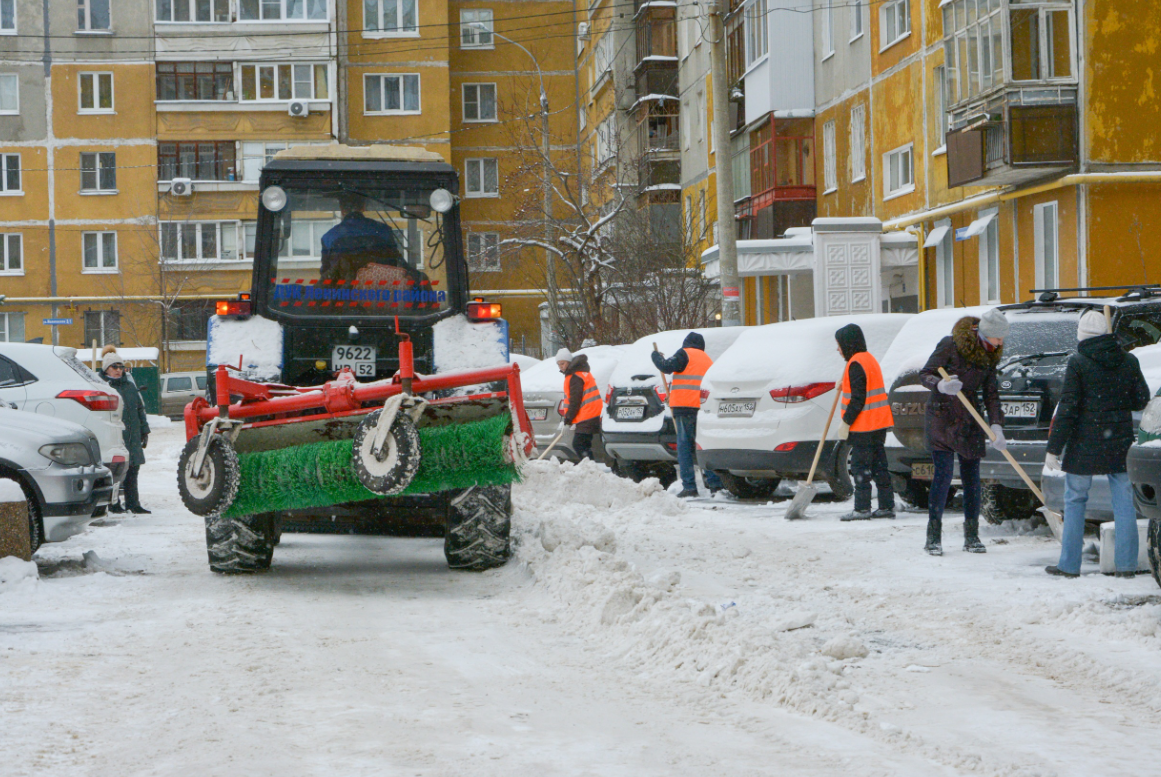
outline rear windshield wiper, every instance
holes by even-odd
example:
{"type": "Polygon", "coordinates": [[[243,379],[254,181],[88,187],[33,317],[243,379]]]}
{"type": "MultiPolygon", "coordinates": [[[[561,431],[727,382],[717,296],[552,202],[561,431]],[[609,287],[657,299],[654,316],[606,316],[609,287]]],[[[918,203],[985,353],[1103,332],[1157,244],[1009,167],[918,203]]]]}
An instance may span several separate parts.
{"type": "Polygon", "coordinates": [[[1051,351],[1014,356],[1002,362],[997,366],[997,370],[1005,370],[1009,365],[1030,361],[1037,361],[1049,358],[1063,356],[1071,355],[1072,351],[1051,351]]]}

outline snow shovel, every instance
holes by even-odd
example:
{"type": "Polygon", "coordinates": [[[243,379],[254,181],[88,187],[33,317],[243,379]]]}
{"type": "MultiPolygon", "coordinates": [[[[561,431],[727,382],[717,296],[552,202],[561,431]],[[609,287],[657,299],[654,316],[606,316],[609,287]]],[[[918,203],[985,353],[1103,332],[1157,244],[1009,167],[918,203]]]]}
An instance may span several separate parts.
{"type": "MultiPolygon", "coordinates": [[[[1009,451],[1005,448],[1001,452],[1034,494],[1042,503],[1047,522],[1054,535],[1058,540],[1062,537],[1063,519],[1061,514],[1048,508],[1043,493],[1009,451]]],[[[990,427],[963,393],[961,390],[957,396],[991,441],[995,441],[995,436],[990,427]]],[[[944,368],[940,367],[939,373],[945,380],[950,377],[944,368]]]]}
{"type": "Polygon", "coordinates": [[[558,443],[567,427],[562,422],[561,428],[545,450],[537,457],[537,461],[544,459],[554,446],[558,443]]]}
{"type": "Polygon", "coordinates": [[[805,510],[812,502],[817,493],[817,488],[812,483],[838,402],[841,391],[841,383],[835,383],[835,395],[830,411],[814,456],[807,480],[799,486],[784,517],[788,520],[795,520],[805,518],[805,510]]]}

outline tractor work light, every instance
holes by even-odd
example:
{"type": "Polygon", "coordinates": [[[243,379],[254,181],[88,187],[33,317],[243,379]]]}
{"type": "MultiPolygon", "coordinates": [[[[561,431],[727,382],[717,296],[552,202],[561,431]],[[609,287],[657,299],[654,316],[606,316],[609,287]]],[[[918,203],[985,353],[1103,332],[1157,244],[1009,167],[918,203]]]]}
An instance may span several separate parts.
{"type": "Polygon", "coordinates": [[[502,318],[502,305],[498,303],[488,303],[478,300],[477,301],[469,302],[467,306],[467,315],[470,321],[483,321],[496,320],[502,318]]]}
{"type": "Polygon", "coordinates": [[[455,204],[455,197],[446,189],[440,188],[435,190],[430,194],[429,201],[432,208],[439,213],[443,214],[449,212],[455,204]]]}
{"type": "Polygon", "coordinates": [[[275,212],[281,211],[287,204],[287,195],[284,189],[278,186],[269,186],[261,193],[261,201],[263,205],[268,211],[275,212]]]}
{"type": "Polygon", "coordinates": [[[220,300],[216,302],[215,309],[216,315],[221,316],[247,316],[251,315],[251,302],[247,299],[241,299],[237,300],[220,300]]]}

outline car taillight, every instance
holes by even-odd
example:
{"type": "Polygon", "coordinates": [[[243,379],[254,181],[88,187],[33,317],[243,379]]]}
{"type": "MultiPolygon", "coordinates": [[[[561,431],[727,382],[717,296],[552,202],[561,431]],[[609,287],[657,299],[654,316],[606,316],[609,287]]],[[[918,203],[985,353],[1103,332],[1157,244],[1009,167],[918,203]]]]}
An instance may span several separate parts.
{"type": "Polygon", "coordinates": [[[556,409],[558,415],[563,417],[566,413],[566,401],[563,399],[558,402],[556,409]]]}
{"type": "Polygon", "coordinates": [[[704,404],[709,397],[710,391],[705,389],[700,389],[700,404],[704,404]]]}
{"type": "Polygon", "coordinates": [[[788,451],[793,450],[796,446],[798,442],[789,442],[778,445],[773,449],[776,451],[788,451]]]}
{"type": "Polygon", "coordinates": [[[488,303],[478,300],[468,303],[467,308],[467,317],[472,321],[483,321],[494,320],[502,318],[502,305],[498,303],[488,303]]]}
{"type": "Polygon", "coordinates": [[[608,384],[604,399],[606,406],[610,405],[612,400],[613,392],[613,387],[608,384]]]}
{"type": "Polygon", "coordinates": [[[666,393],[661,386],[655,386],[654,389],[655,393],[660,401],[664,404],[667,397],[666,393]]]}
{"type": "Polygon", "coordinates": [[[241,299],[237,300],[220,300],[216,302],[215,309],[216,315],[221,316],[247,316],[251,315],[251,302],[247,299],[241,299]]]}
{"type": "Polygon", "coordinates": [[[677,447],[677,443],[666,443],[667,447],[671,450],[676,451],[677,447]]]}
{"type": "Polygon", "coordinates": [[[796,403],[806,401],[834,389],[836,383],[830,382],[821,382],[797,386],[792,386],[778,389],[774,389],[769,392],[772,399],[779,402],[788,403],[796,403]]]}
{"type": "Polygon", "coordinates": [[[120,399],[118,394],[112,394],[96,390],[67,390],[59,393],[56,398],[71,399],[94,411],[115,411],[119,407],[120,399]]]}

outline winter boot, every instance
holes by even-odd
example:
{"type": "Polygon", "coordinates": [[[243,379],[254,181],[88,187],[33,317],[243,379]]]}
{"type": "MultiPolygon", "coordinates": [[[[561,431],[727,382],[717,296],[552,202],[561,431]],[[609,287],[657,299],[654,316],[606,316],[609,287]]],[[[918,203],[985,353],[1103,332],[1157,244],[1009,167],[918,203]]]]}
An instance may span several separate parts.
{"type": "Polygon", "coordinates": [[[842,516],[841,515],[840,521],[846,522],[860,520],[869,520],[872,518],[873,514],[871,510],[857,510],[857,509],[842,516]]]}
{"type": "Polygon", "coordinates": [[[875,519],[887,518],[888,519],[894,519],[896,516],[895,512],[893,508],[879,508],[872,513],[871,517],[875,519]]]}
{"type": "Polygon", "coordinates": [[[927,530],[927,541],[924,547],[925,551],[934,556],[942,556],[941,538],[942,522],[940,518],[929,518],[927,530]]]}
{"type": "Polygon", "coordinates": [[[695,498],[699,496],[698,490],[694,489],[684,489],[679,493],[678,492],[677,497],[682,499],[691,498],[695,498]]]}
{"type": "Polygon", "coordinates": [[[965,519],[964,528],[964,551],[975,553],[986,553],[986,548],[980,540],[978,536],[978,517],[975,521],[965,519]]]}

